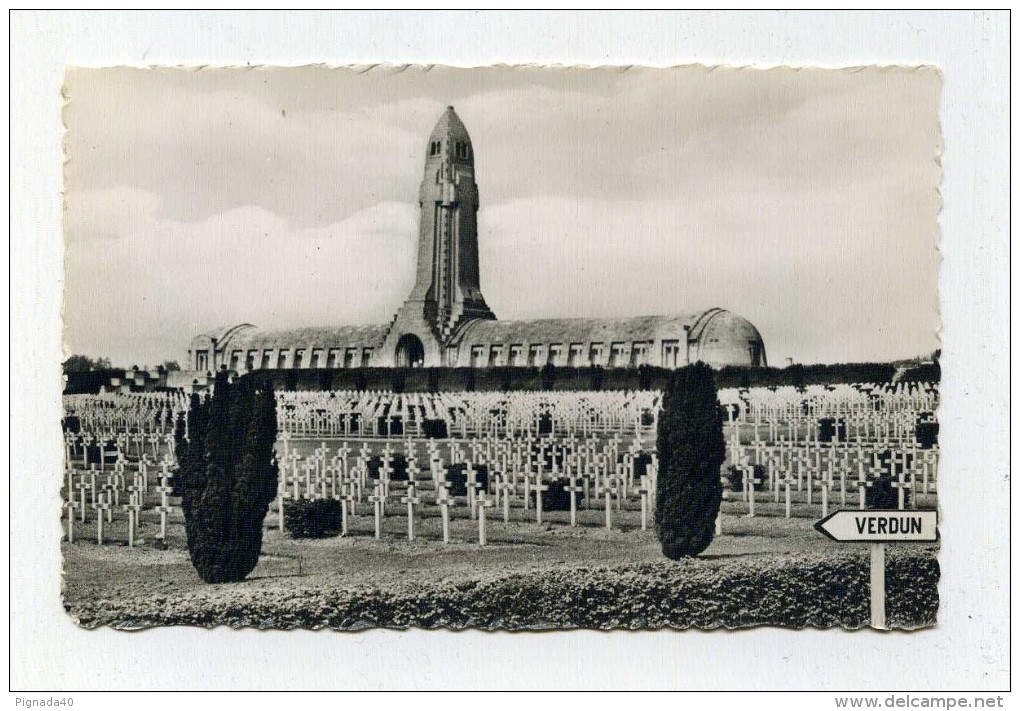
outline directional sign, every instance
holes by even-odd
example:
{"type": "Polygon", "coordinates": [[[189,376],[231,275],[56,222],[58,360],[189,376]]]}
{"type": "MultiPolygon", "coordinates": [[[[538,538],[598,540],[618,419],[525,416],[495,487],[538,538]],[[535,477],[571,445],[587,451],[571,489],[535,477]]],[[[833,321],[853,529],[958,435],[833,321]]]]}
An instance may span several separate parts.
{"type": "Polygon", "coordinates": [[[833,540],[841,542],[860,542],[879,543],[883,542],[936,541],[938,537],[937,528],[937,510],[840,510],[815,523],[815,529],[833,540]]]}
{"type": "Polygon", "coordinates": [[[886,629],[885,590],[885,543],[920,541],[934,541],[938,540],[937,523],[937,512],[933,510],[892,510],[840,510],[815,523],[815,529],[833,540],[841,542],[858,542],[870,544],[870,590],[871,626],[878,629],[886,629]]]}

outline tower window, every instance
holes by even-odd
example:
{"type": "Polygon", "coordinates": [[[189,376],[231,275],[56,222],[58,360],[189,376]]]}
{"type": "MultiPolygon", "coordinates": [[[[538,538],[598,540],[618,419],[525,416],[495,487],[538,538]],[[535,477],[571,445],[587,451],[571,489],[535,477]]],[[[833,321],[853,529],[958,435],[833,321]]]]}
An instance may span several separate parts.
{"type": "Polygon", "coordinates": [[[647,364],[647,359],[649,351],[650,345],[648,342],[634,342],[631,349],[630,366],[635,367],[647,364]]]}
{"type": "Polygon", "coordinates": [[[463,142],[455,142],[455,158],[460,159],[467,159],[469,155],[468,145],[463,142]]]}
{"type": "Polygon", "coordinates": [[[434,156],[439,154],[441,149],[441,141],[433,141],[430,145],[430,156],[434,156]]]}
{"type": "Polygon", "coordinates": [[[570,344],[567,366],[570,367],[579,367],[583,351],[583,344],[579,343],[570,344]]]}
{"type": "Polygon", "coordinates": [[[619,367],[625,363],[625,343],[612,343],[610,349],[610,355],[608,365],[610,368],[619,367]]]}
{"type": "Polygon", "coordinates": [[[491,346],[490,351],[488,364],[491,368],[502,364],[502,346],[491,346]]]}
{"type": "Polygon", "coordinates": [[[762,365],[762,343],[755,341],[749,341],[749,352],[751,365],[757,367],[762,365]]]}
{"type": "Polygon", "coordinates": [[[675,368],[683,364],[680,359],[680,348],[679,341],[675,340],[664,340],[662,343],[662,366],[666,368],[675,368]]]}

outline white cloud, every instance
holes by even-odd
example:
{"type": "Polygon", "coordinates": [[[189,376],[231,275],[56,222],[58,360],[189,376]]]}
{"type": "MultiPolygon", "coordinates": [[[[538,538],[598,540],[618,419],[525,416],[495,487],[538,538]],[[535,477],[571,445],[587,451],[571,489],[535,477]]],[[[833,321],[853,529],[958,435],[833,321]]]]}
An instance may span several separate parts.
{"type": "Polygon", "coordinates": [[[286,221],[258,207],[243,207],[191,224],[153,218],[102,244],[102,257],[96,258],[95,245],[79,239],[68,244],[65,316],[65,340],[70,351],[109,356],[122,364],[153,364],[173,355],[180,358],[193,335],[217,325],[248,321],[266,327],[319,324],[376,323],[387,321],[410,289],[413,276],[415,209],[404,203],[380,203],[326,228],[293,230],[286,221]]]}
{"type": "Polygon", "coordinates": [[[809,71],[654,70],[410,69],[357,74],[314,67],[290,70],[74,70],[68,76],[68,265],[67,340],[75,350],[135,360],[182,349],[197,330],[223,322],[247,321],[267,325],[387,322],[411,288],[417,229],[416,198],[427,137],[446,104],[454,103],[473,137],[480,197],[482,290],[499,316],[634,315],[723,306],[747,317],[761,328],[773,360],[857,360],[915,355],[935,348],[938,181],[937,74],[930,70],[809,71]]]}

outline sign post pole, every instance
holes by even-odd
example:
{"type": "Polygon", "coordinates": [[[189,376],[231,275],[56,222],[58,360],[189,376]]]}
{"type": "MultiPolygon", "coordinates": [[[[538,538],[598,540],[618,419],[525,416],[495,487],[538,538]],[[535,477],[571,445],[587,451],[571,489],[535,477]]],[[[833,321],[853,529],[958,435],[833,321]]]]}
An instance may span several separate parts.
{"type": "Polygon", "coordinates": [[[933,510],[919,511],[893,510],[839,510],[815,523],[816,530],[834,541],[868,543],[870,550],[870,606],[871,628],[886,629],[885,580],[886,544],[898,542],[933,542],[938,540],[937,512],[933,510]]]}
{"type": "Polygon", "coordinates": [[[886,629],[885,586],[885,543],[871,543],[870,548],[870,603],[871,627],[878,629],[886,629]]]}

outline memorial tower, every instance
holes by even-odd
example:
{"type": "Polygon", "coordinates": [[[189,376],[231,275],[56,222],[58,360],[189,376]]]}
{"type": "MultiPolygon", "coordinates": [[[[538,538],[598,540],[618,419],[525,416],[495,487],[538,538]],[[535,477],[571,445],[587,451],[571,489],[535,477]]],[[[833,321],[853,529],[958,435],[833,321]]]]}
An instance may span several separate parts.
{"type": "Polygon", "coordinates": [[[416,278],[411,293],[397,314],[382,350],[385,355],[392,346],[396,365],[434,365],[443,362],[442,350],[463,323],[476,319],[495,319],[480,290],[477,217],[479,195],[474,172],[474,152],[469,134],[452,106],[448,106],[429,137],[423,176],[418,198],[420,214],[416,278]]]}

